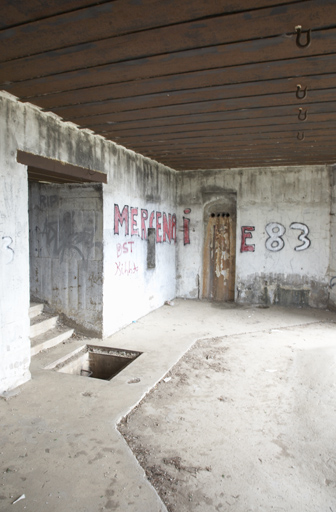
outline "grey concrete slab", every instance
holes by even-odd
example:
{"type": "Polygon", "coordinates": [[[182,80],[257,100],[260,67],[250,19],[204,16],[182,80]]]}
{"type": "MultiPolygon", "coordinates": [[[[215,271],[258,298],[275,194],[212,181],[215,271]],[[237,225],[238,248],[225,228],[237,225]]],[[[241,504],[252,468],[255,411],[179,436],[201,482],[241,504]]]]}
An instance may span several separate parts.
{"type": "Polygon", "coordinates": [[[61,512],[68,511],[97,512],[112,510],[135,512],[165,512],[165,508],[155,491],[146,479],[145,474],[116,428],[118,421],[137,405],[141,400],[198,339],[210,336],[221,336],[248,333],[268,332],[274,329],[336,321],[336,313],[311,309],[260,308],[194,301],[176,300],[173,307],[165,306],[151,313],[105,340],[78,338],[37,355],[31,363],[32,380],[22,387],[19,394],[0,402],[0,418],[2,429],[0,456],[2,472],[0,479],[0,511],[11,510],[11,503],[24,494],[25,498],[15,504],[15,511],[40,512],[44,511],[61,512]],[[43,368],[86,343],[132,350],[143,352],[140,356],[110,382],[61,373],[43,368]]]}

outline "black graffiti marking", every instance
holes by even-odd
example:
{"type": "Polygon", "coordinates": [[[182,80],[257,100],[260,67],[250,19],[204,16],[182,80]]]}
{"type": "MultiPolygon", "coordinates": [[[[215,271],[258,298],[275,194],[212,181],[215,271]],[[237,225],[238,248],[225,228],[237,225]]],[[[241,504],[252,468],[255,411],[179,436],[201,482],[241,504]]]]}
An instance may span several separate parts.
{"type": "Polygon", "coordinates": [[[40,207],[43,208],[48,208],[48,207],[52,208],[56,206],[58,206],[59,200],[59,199],[58,195],[53,195],[49,196],[41,195],[40,198],[40,207]]]}
{"type": "Polygon", "coordinates": [[[332,287],[336,286],[336,276],[333,276],[330,281],[330,288],[334,288],[332,287]]]}
{"type": "Polygon", "coordinates": [[[11,260],[7,262],[7,264],[11,264],[14,259],[15,252],[13,248],[10,246],[13,244],[13,240],[12,237],[8,236],[3,236],[2,239],[3,240],[9,239],[10,241],[9,243],[5,242],[6,245],[6,243],[8,244],[4,247],[10,251],[11,251],[11,260]]]}
{"type": "Polygon", "coordinates": [[[36,226],[36,232],[40,231],[41,235],[45,236],[46,238],[45,242],[47,246],[52,246],[50,245],[54,244],[54,253],[57,253],[58,239],[58,222],[54,221],[55,222],[48,222],[46,219],[45,221],[42,232],[38,226],[36,226]]]}
{"type": "Polygon", "coordinates": [[[52,251],[55,256],[60,258],[61,263],[63,262],[66,252],[74,251],[78,253],[81,259],[85,261],[87,260],[89,251],[94,247],[103,245],[99,242],[94,242],[94,235],[95,237],[94,227],[89,225],[85,227],[82,231],[74,231],[74,216],[69,212],[65,212],[59,223],[55,221],[49,222],[46,219],[41,235],[47,237],[45,241],[47,246],[52,248],[52,251]]]}
{"type": "Polygon", "coordinates": [[[298,240],[302,242],[302,244],[294,248],[295,251],[301,251],[305,250],[309,248],[311,244],[311,240],[308,238],[309,230],[308,226],[302,223],[294,222],[290,225],[291,230],[292,229],[297,229],[302,231],[302,233],[298,236],[298,240]]]}
{"type": "Polygon", "coordinates": [[[285,243],[282,237],[285,234],[286,230],[282,224],[274,222],[270,222],[272,223],[267,224],[265,228],[267,233],[269,237],[266,241],[265,246],[266,244],[266,249],[272,252],[276,252],[280,251],[285,247],[285,243]]]}

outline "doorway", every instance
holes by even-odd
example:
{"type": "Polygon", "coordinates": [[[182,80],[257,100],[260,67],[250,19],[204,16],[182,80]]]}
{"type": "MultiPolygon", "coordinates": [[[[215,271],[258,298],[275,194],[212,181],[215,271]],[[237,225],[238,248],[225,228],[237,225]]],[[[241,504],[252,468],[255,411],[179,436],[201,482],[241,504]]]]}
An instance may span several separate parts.
{"type": "Polygon", "coordinates": [[[236,228],[236,200],[235,195],[231,194],[227,201],[223,201],[214,203],[205,208],[204,223],[205,231],[203,257],[203,298],[216,301],[234,301],[235,295],[236,228]]]}
{"type": "Polygon", "coordinates": [[[102,332],[103,244],[103,189],[102,184],[107,182],[107,174],[24,152],[18,150],[17,161],[27,166],[28,180],[29,217],[30,296],[32,301],[47,304],[54,313],[62,314],[66,318],[68,323],[82,330],[89,336],[101,336],[102,332]]]}

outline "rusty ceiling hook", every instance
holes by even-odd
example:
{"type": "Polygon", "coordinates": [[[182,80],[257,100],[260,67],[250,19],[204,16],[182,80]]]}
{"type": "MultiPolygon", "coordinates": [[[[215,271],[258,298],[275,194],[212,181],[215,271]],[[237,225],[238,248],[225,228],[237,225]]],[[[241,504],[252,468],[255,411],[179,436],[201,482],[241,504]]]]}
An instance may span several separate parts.
{"type": "Polygon", "coordinates": [[[307,37],[306,43],[301,43],[301,40],[302,28],[301,26],[297,26],[296,25],[295,30],[297,33],[296,41],[296,45],[300,48],[305,48],[309,46],[311,42],[311,31],[310,29],[306,31],[307,37]]]}
{"type": "Polygon", "coordinates": [[[307,95],[307,85],[303,91],[302,88],[300,84],[298,84],[297,87],[296,93],[296,97],[299,99],[305,99],[307,95]]]}
{"type": "Polygon", "coordinates": [[[303,131],[301,134],[300,136],[300,132],[297,133],[297,138],[299,141],[303,141],[305,137],[305,135],[303,131]]]}
{"type": "Polygon", "coordinates": [[[303,110],[304,109],[300,108],[299,109],[298,119],[301,121],[305,121],[307,118],[307,110],[306,110],[303,115],[303,110]]]}

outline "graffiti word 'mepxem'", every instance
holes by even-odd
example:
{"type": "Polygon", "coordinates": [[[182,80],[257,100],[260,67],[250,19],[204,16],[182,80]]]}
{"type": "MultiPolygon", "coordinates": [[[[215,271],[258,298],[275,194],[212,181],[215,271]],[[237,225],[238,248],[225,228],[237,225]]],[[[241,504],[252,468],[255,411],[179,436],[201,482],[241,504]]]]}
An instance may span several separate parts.
{"type": "Polygon", "coordinates": [[[124,225],[124,232],[125,236],[131,235],[141,237],[142,241],[147,239],[147,228],[156,228],[156,242],[158,243],[174,241],[176,244],[176,215],[158,211],[152,211],[149,216],[148,209],[140,209],[136,207],[130,207],[127,205],[124,206],[121,212],[118,204],[114,204],[114,233],[119,236],[120,232],[120,227],[124,225]]]}

